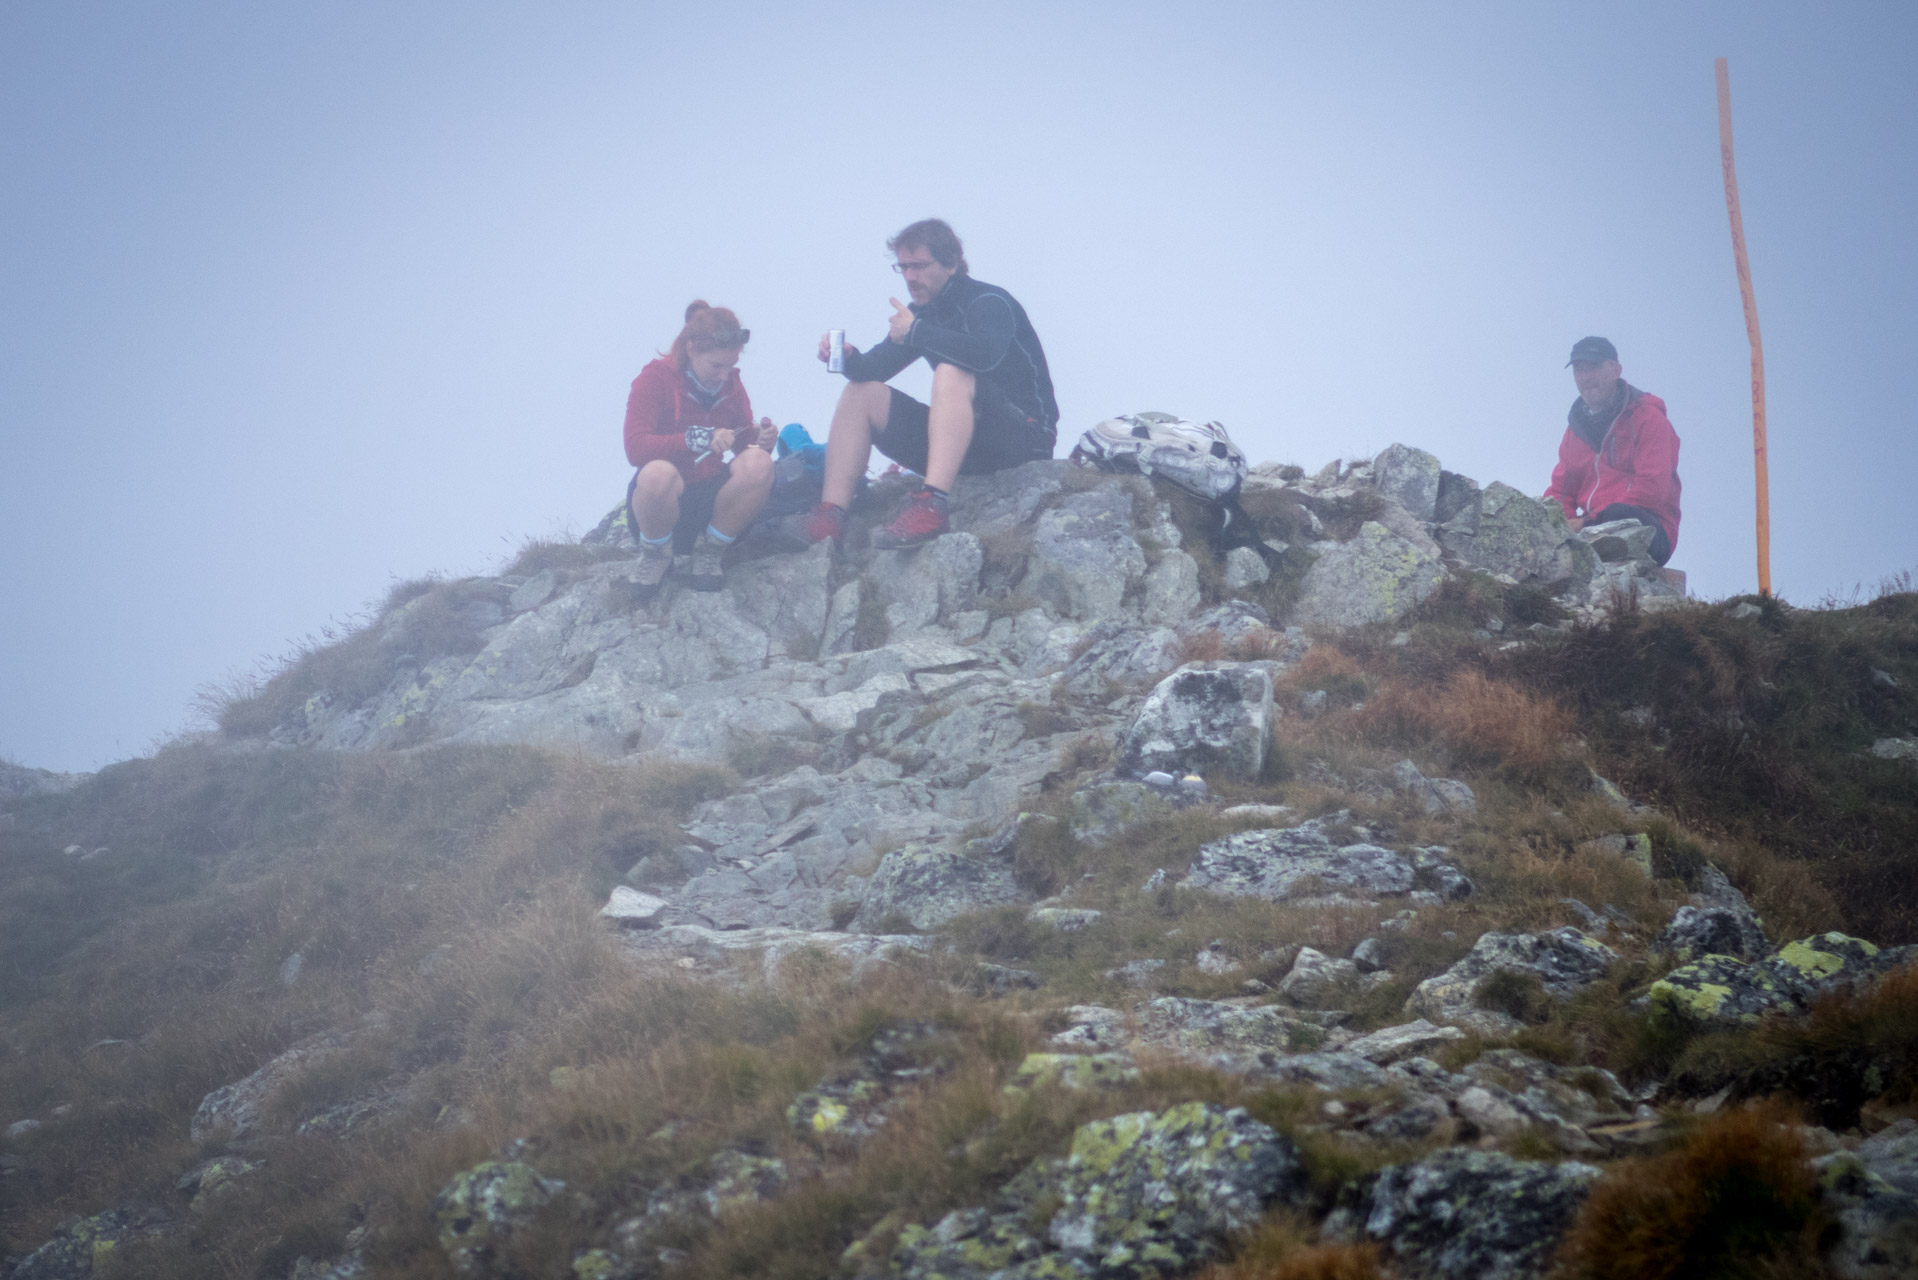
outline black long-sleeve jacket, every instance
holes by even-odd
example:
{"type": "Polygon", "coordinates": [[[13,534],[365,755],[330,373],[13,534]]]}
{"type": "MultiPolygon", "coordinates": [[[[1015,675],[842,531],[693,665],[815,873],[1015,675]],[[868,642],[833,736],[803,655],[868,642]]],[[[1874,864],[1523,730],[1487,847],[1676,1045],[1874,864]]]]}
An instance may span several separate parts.
{"type": "Polygon", "coordinates": [[[953,275],[929,303],[910,306],[916,318],[903,343],[896,343],[889,337],[867,351],[849,353],[844,365],[848,380],[886,382],[920,357],[933,366],[949,362],[967,370],[999,392],[1011,406],[1055,435],[1059,413],[1043,348],[1022,306],[1004,289],[974,280],[968,275],[953,275]]]}

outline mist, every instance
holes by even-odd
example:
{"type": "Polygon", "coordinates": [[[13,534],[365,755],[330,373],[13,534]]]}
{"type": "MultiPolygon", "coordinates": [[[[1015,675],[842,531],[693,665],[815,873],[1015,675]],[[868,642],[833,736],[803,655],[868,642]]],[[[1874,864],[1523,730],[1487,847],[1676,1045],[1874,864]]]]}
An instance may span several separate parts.
{"type": "Polygon", "coordinates": [[[1812,605],[1918,565],[1918,524],[1901,513],[1918,452],[1903,378],[1918,340],[1918,182],[1908,158],[1918,115],[1918,13],[1886,5],[1352,6],[985,6],[685,7],[342,4],[321,7],[13,5],[0,12],[0,370],[0,525],[9,567],[0,624],[0,754],[48,769],[95,769],[191,725],[195,689],[247,673],[325,628],[347,625],[394,580],[493,568],[528,538],[582,533],[618,502],[628,476],[619,431],[628,385],[696,297],[734,308],[754,334],[740,367],[757,412],[824,432],[838,385],[812,357],[825,328],[875,343],[900,289],[882,245],[906,221],[939,215],[960,231],[975,275],[1014,292],[1045,342],[1063,413],[1060,448],[1101,418],[1151,408],[1224,423],[1249,456],[1318,466],[1405,441],[1478,480],[1543,490],[1573,393],[1565,356],[1579,336],[1610,336],[1632,383],[1663,397],[1682,440],[1685,522],[1674,565],[1708,599],[1756,589],[1748,351],[1723,204],[1711,59],[1730,58],[1742,201],[1769,372],[1773,588],[1790,603],[1812,605]]]}

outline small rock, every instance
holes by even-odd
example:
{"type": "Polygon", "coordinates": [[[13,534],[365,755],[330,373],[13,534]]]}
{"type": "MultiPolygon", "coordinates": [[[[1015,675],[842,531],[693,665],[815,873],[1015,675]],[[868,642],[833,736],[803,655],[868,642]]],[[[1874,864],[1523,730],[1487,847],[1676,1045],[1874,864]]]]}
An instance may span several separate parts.
{"type": "Polygon", "coordinates": [[[1653,950],[1673,954],[1683,963],[1712,954],[1724,955],[1747,961],[1759,959],[1770,952],[1770,945],[1751,910],[1722,907],[1701,908],[1687,905],[1678,908],[1668,926],[1653,944],[1653,950]]]}
{"type": "Polygon", "coordinates": [[[1303,1008],[1322,1008],[1334,1003],[1344,994],[1357,988],[1359,977],[1357,966],[1351,960],[1333,959],[1310,947],[1302,947],[1291,969],[1277,986],[1280,993],[1303,1008]]]}
{"type": "Polygon", "coordinates": [[[1918,738],[1910,737],[1888,738],[1877,739],[1870,749],[1870,753],[1877,758],[1918,762],[1918,738]]]}
{"type": "Polygon", "coordinates": [[[609,900],[599,913],[603,917],[627,926],[644,926],[657,923],[659,913],[669,905],[666,900],[625,885],[618,885],[612,890],[609,900]]]}
{"type": "Polygon", "coordinates": [[[1103,913],[1097,909],[1078,908],[1042,907],[1031,910],[1026,917],[1029,922],[1053,929],[1058,932],[1076,932],[1086,929],[1099,920],[1103,913]]]}
{"type": "Polygon", "coordinates": [[[1074,1090],[1113,1088],[1137,1082],[1142,1074],[1128,1053],[1091,1054],[1053,1053],[1030,1053],[1024,1059],[1005,1088],[1009,1092],[1048,1086],[1074,1090]]]}
{"type": "Polygon", "coordinates": [[[1465,1039],[1465,1033],[1455,1027],[1434,1025],[1422,1018],[1409,1023],[1380,1029],[1350,1042],[1344,1047],[1344,1051],[1367,1059],[1381,1066],[1387,1066],[1407,1058],[1424,1057],[1445,1044],[1465,1039]]]}

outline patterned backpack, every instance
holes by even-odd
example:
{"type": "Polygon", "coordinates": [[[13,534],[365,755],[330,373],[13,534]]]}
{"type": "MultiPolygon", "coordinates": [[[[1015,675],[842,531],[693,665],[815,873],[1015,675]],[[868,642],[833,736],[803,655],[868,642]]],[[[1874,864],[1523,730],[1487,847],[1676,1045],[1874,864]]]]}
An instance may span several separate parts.
{"type": "Polygon", "coordinates": [[[1248,470],[1247,461],[1219,423],[1195,424],[1165,413],[1145,412],[1105,420],[1084,433],[1070,455],[1072,462],[1108,471],[1134,472],[1157,477],[1208,502],[1222,502],[1235,497],[1248,470]]]}

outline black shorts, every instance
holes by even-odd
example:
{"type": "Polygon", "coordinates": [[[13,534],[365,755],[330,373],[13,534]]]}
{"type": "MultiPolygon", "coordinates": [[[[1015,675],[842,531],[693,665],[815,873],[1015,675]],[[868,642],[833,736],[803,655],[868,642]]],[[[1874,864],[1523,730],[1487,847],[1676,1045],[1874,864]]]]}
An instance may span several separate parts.
{"type": "MultiPolygon", "coordinates": [[[[998,391],[982,380],[976,383],[974,401],[974,434],[960,468],[960,474],[984,474],[1053,456],[1055,432],[1016,409],[998,391]]],[[[889,388],[891,395],[887,426],[871,440],[878,451],[907,469],[924,476],[928,462],[929,407],[895,388],[889,388]]]]}
{"type": "MultiPolygon", "coordinates": [[[[728,469],[709,479],[687,482],[679,500],[679,515],[673,530],[673,544],[678,554],[689,554],[700,536],[711,521],[717,495],[730,476],[728,469]]],[[[638,476],[637,470],[626,491],[626,518],[635,542],[639,542],[640,530],[632,515],[632,497],[638,476]]]]}

